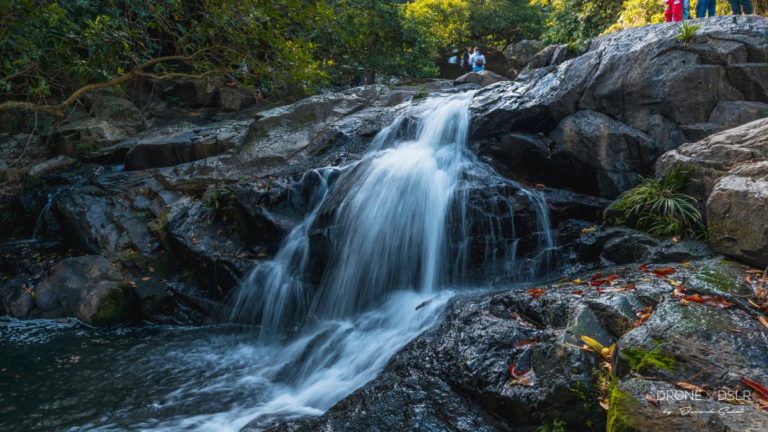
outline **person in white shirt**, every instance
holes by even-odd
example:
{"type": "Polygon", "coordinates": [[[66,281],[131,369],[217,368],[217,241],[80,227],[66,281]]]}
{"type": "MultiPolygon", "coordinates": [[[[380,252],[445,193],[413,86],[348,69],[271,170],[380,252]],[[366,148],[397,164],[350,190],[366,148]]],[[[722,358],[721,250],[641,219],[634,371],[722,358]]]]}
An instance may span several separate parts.
{"type": "Polygon", "coordinates": [[[474,52],[470,58],[470,63],[472,66],[472,72],[480,72],[485,70],[485,65],[486,61],[485,57],[481,52],[479,47],[475,47],[474,52]]]}

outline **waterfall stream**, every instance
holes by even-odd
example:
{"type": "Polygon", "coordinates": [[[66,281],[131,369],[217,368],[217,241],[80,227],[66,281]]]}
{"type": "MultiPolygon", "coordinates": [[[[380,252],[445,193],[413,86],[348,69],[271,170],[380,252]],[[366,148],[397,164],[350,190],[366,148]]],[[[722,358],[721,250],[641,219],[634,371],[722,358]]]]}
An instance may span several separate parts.
{"type": "MultiPolygon", "coordinates": [[[[289,233],[273,259],[257,264],[234,294],[231,320],[258,329],[256,334],[228,326],[214,328],[131,330],[104,340],[100,330],[62,330],[59,323],[9,324],[8,329],[19,327],[19,335],[32,334],[29,325],[48,326],[67,335],[59,339],[61,353],[79,347],[50,367],[70,370],[52,387],[45,369],[27,379],[27,388],[64,403],[49,408],[59,430],[237,431],[244,427],[259,429],[281,419],[307,415],[318,415],[377,376],[396,352],[438,321],[449,299],[460,292],[482,289],[497,280],[503,283],[529,279],[547,270],[555,246],[543,196],[497,174],[467,149],[472,92],[436,97],[414,102],[398,120],[375,136],[369,153],[360,160],[342,168],[331,167],[307,172],[302,182],[312,185],[311,193],[303,195],[306,218],[289,233]],[[69,389],[80,395],[77,403],[84,407],[76,411],[67,405],[69,389]]],[[[48,345],[19,338],[6,352],[6,361],[13,362],[27,343],[45,355],[48,345]]],[[[18,415],[14,422],[36,428],[34,419],[18,415]]],[[[0,402],[24,404],[24,399],[11,401],[0,398],[0,402]]]]}

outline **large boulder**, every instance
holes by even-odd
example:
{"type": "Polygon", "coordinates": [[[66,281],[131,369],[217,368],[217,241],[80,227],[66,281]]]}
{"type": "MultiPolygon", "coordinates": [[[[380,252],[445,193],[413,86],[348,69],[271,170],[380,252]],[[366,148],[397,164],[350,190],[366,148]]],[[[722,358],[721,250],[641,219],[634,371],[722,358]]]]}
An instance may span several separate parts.
{"type": "Polygon", "coordinates": [[[768,161],[740,164],[730,171],[716,183],[707,201],[707,219],[709,239],[714,249],[722,253],[739,259],[762,268],[768,267],[768,194],[768,161]]]}
{"type": "Polygon", "coordinates": [[[751,426],[766,427],[768,417],[752,399],[737,407],[744,413],[729,415],[725,389],[745,395],[742,377],[768,383],[768,349],[764,342],[766,331],[741,297],[754,293],[741,276],[740,267],[717,258],[666,267],[667,279],[653,276],[656,266],[607,268],[599,274],[581,274],[578,278],[540,286],[535,290],[510,290],[502,293],[456,299],[450,303],[441,324],[417,337],[390,360],[380,375],[318,417],[298,419],[272,427],[269,431],[350,430],[443,430],[468,431],[527,430],[552,427],[555,421],[568,430],[601,430],[623,421],[628,430],[678,431],[693,423],[704,430],[748,430],[751,426]],[[606,346],[616,343],[616,350],[610,360],[613,376],[600,380],[601,354],[583,349],[582,336],[587,336],[606,346]],[[673,390],[677,382],[690,383],[711,391],[701,397],[680,402],[665,400],[655,390],[673,390]],[[681,302],[671,282],[686,281],[686,295],[698,294],[712,303],[681,302]],[[600,391],[609,412],[603,412],[598,405],[600,391]],[[706,425],[719,424],[721,429],[705,429],[706,425]],[[688,414],[678,409],[688,407],[688,414]]]}
{"type": "MultiPolygon", "coordinates": [[[[471,105],[472,119],[470,138],[474,140],[500,139],[508,134],[551,132],[559,127],[558,132],[552,135],[557,146],[565,146],[564,139],[574,134],[562,134],[561,130],[578,126],[571,115],[600,117],[598,124],[607,125],[613,137],[619,132],[623,154],[632,147],[641,155],[632,167],[604,166],[597,160],[590,162],[611,173],[610,187],[603,181],[606,194],[613,194],[632,184],[631,178],[636,174],[648,174],[652,158],[688,142],[759,117],[764,103],[762,91],[765,80],[759,72],[768,65],[768,23],[763,17],[718,17],[703,21],[693,40],[685,43],[678,40],[679,24],[654,25],[610,34],[591,41],[583,54],[556,65],[524,72],[515,81],[500,83],[477,92],[471,105]]],[[[583,131],[588,141],[599,142],[602,130],[583,131]]],[[[571,166],[581,162],[570,156],[571,166]]]]}
{"type": "Polygon", "coordinates": [[[154,134],[144,135],[139,139],[129,140],[131,147],[125,156],[124,162],[126,169],[135,170],[176,165],[210,157],[221,154],[241,143],[251,122],[247,121],[226,121],[220,123],[203,126],[195,126],[181,129],[174,133],[168,133],[168,128],[162,128],[154,134]]]}
{"type": "MultiPolygon", "coordinates": [[[[556,144],[553,157],[560,160],[571,159],[592,170],[597,189],[594,193],[603,197],[615,197],[621,192],[637,184],[640,175],[648,173],[662,151],[649,135],[595,111],[580,111],[563,120],[551,134],[551,138],[556,144]]],[[[577,189],[585,189],[590,185],[585,185],[577,189]]]]}
{"type": "Polygon", "coordinates": [[[544,44],[542,41],[534,40],[524,40],[507,45],[503,50],[502,53],[509,63],[511,67],[510,72],[515,72],[509,76],[514,77],[527,66],[536,55],[544,48],[544,44]]]}
{"type": "Polygon", "coordinates": [[[659,177],[673,170],[686,170],[692,172],[692,179],[688,191],[701,200],[705,201],[720,178],[737,165],[754,160],[763,160],[768,159],[768,117],[741,126],[721,132],[697,142],[687,144],[666,153],[658,160],[656,167],[656,173],[659,177]]]}
{"type": "Polygon", "coordinates": [[[137,296],[132,286],[123,277],[119,269],[103,256],[91,255],[64,259],[55,266],[51,275],[39,283],[35,291],[35,304],[43,317],[73,316],[91,325],[114,325],[136,316],[137,296]]]}

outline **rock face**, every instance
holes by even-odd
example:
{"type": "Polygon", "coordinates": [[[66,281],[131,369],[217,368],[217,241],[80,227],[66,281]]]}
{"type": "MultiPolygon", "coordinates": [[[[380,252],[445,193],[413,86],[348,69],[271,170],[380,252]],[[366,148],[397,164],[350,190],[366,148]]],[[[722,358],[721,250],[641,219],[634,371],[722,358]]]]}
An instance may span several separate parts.
{"type": "Polygon", "coordinates": [[[698,401],[685,401],[696,410],[715,407],[714,414],[688,415],[678,410],[684,404],[660,399],[658,409],[645,396],[661,399],[656,389],[673,389],[676,382],[687,382],[710,390],[725,389],[745,391],[741,378],[745,376],[760,382],[768,381],[768,347],[764,344],[765,330],[748,307],[737,299],[743,295],[753,295],[752,287],[743,284],[738,266],[715,259],[674,267],[674,278],[688,281],[688,296],[697,293],[727,299],[729,307],[691,302],[686,305],[672,295],[673,287],[666,281],[630,267],[607,269],[601,275],[583,274],[578,279],[592,282],[569,282],[546,286],[542,292],[512,291],[499,294],[457,299],[450,304],[442,324],[416,338],[391,360],[381,375],[318,417],[276,425],[270,431],[337,430],[450,430],[465,431],[532,430],[561,420],[568,430],[611,429],[620,418],[627,430],[678,431],[682,424],[695,424],[702,428],[714,422],[734,430],[768,425],[768,418],[754,402],[743,405],[743,415],[716,414],[718,409],[729,407],[714,392],[698,401]],[[597,373],[600,355],[580,349],[582,336],[589,336],[606,346],[617,343],[612,359],[614,383],[604,390],[609,409],[606,416],[597,405],[598,396],[597,373]],[[649,314],[642,322],[636,317],[643,313],[649,314]]]}
{"type": "MultiPolygon", "coordinates": [[[[583,54],[552,67],[528,71],[512,82],[501,83],[478,92],[473,103],[472,137],[476,140],[501,139],[508,134],[550,132],[556,146],[565,147],[567,138],[573,146],[574,134],[589,155],[602,154],[607,144],[609,154],[631,156],[632,160],[622,159],[623,166],[604,166],[594,172],[594,182],[569,186],[575,190],[594,193],[594,183],[603,183],[598,192],[609,197],[632,185],[635,174],[649,174],[653,158],[668,150],[755,117],[764,101],[764,78],[760,73],[768,64],[768,23],[761,17],[719,17],[703,21],[693,40],[686,44],[677,40],[679,24],[651,26],[623,31],[593,40],[583,54]],[[612,186],[605,184],[606,170],[610,172],[612,186]],[[605,136],[615,137],[606,142],[605,136]]],[[[549,155],[550,164],[545,172],[556,170],[563,162],[557,156],[549,155]]],[[[565,157],[571,165],[581,162],[573,157],[565,157]]]]}
{"type": "Polygon", "coordinates": [[[544,47],[544,43],[536,40],[524,40],[508,45],[502,52],[509,63],[511,67],[509,76],[516,77],[544,47]]]}
{"type": "Polygon", "coordinates": [[[43,280],[35,291],[35,302],[44,317],[74,316],[87,323],[95,325],[112,325],[126,320],[134,314],[137,297],[131,286],[123,278],[118,269],[114,267],[110,261],[100,255],[68,258],[57,263],[51,276],[43,280]]]}
{"type": "Polygon", "coordinates": [[[768,204],[768,161],[741,164],[719,180],[715,186],[707,201],[707,217],[709,237],[715,250],[762,268],[768,266],[768,204]]]}
{"type": "Polygon", "coordinates": [[[706,205],[706,217],[712,245],[718,252],[741,259],[754,265],[768,266],[768,228],[763,218],[768,190],[766,160],[768,156],[768,119],[761,119],[711,136],[703,140],[685,145],[662,156],[657,163],[657,176],[678,169],[693,172],[688,192],[706,205]]]}

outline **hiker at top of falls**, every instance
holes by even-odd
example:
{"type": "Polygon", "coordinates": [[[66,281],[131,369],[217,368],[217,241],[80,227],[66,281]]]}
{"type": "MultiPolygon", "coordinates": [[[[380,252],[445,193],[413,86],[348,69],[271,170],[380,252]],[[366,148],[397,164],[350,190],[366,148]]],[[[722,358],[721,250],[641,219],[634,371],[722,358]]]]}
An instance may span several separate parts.
{"type": "Polygon", "coordinates": [[[730,3],[732,10],[733,15],[752,14],[753,12],[753,7],[752,0],[730,0],[730,3]]]}
{"type": "Polygon", "coordinates": [[[667,7],[665,11],[665,21],[670,22],[674,21],[675,22],[682,21],[683,17],[683,0],[665,0],[667,7]]]}
{"type": "Polygon", "coordinates": [[[716,15],[716,0],[698,0],[696,6],[696,18],[703,18],[707,16],[711,17],[716,15]]]}
{"type": "Polygon", "coordinates": [[[474,52],[470,58],[470,63],[472,66],[472,72],[480,72],[485,70],[485,65],[486,61],[485,57],[481,52],[479,47],[475,47],[474,52]]]}

